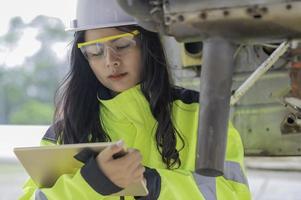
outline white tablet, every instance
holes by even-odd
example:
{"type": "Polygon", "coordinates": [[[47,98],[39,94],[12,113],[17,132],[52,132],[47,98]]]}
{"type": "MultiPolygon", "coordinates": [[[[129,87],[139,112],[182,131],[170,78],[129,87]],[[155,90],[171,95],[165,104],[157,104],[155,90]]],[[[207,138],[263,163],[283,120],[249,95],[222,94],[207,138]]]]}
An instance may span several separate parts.
{"type": "MultiPolygon", "coordinates": [[[[20,161],[27,172],[33,180],[37,185],[39,187],[49,187],[53,186],[56,181],[61,175],[66,174],[71,174],[76,172],[79,168],[83,166],[83,163],[75,159],[74,156],[81,151],[88,148],[96,152],[100,152],[113,143],[83,143],[79,144],[75,144],[59,145],[50,146],[28,147],[24,147],[14,148],[14,152],[20,161]]],[[[112,194],[112,196],[145,196],[149,193],[144,182],[131,185],[123,190],[117,193],[112,194]]]]}

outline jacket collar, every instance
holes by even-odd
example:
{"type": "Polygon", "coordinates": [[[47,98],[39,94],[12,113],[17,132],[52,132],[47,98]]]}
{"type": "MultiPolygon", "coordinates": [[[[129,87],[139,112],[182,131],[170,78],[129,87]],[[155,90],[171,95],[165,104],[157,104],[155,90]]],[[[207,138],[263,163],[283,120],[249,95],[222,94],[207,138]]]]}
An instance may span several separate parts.
{"type": "Polygon", "coordinates": [[[111,98],[108,98],[108,96],[103,97],[98,95],[98,99],[101,105],[100,108],[102,114],[104,111],[105,115],[101,117],[108,117],[118,119],[128,118],[130,121],[134,120],[135,122],[139,122],[146,123],[148,118],[149,120],[150,115],[152,116],[149,103],[143,94],[141,90],[141,85],[137,85],[124,91],[111,98]]]}

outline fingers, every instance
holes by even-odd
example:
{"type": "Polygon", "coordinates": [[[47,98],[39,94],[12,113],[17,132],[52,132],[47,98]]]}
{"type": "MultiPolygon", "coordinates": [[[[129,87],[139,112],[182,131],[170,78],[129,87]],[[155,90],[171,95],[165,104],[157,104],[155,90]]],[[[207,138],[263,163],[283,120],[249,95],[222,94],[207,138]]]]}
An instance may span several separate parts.
{"type": "Polygon", "coordinates": [[[145,168],[143,165],[139,165],[141,166],[138,166],[134,172],[132,178],[133,176],[133,182],[140,182],[145,180],[144,176],[145,168]]]}
{"type": "MultiPolygon", "coordinates": [[[[140,152],[138,150],[134,149],[128,149],[127,154],[124,156],[120,158],[113,161],[114,163],[114,165],[119,166],[124,170],[131,174],[131,176],[135,177],[136,179],[140,177],[138,176],[142,176],[145,170],[144,166],[141,164],[142,160],[142,156],[140,152]]],[[[140,178],[141,180],[141,177],[140,178]]]]}
{"type": "Polygon", "coordinates": [[[100,154],[102,154],[102,159],[106,160],[110,160],[113,159],[113,155],[118,153],[122,151],[123,151],[124,147],[124,142],[121,140],[120,140],[114,144],[111,145],[103,150],[100,154]]]}
{"type": "Polygon", "coordinates": [[[132,173],[130,174],[132,174],[133,182],[139,182],[143,180],[144,178],[143,173],[144,175],[145,169],[145,168],[141,163],[140,161],[139,163],[134,165],[135,164],[131,165],[130,169],[132,173]]]}
{"type": "Polygon", "coordinates": [[[120,141],[108,147],[101,152],[97,157],[98,164],[100,168],[109,179],[115,184],[121,187],[125,187],[132,183],[141,182],[144,178],[143,174],[145,170],[144,166],[141,164],[142,160],[142,155],[138,150],[134,149],[128,149],[124,156],[125,151],[124,145],[122,141],[120,141]],[[117,157],[116,159],[116,154],[121,154],[119,153],[123,153],[122,157],[117,157]],[[115,159],[113,158],[115,154],[115,159]]]}
{"type": "Polygon", "coordinates": [[[124,156],[115,160],[116,164],[120,164],[121,165],[122,163],[123,167],[132,167],[136,168],[137,165],[141,163],[142,159],[142,155],[141,154],[138,150],[134,149],[128,149],[127,154],[124,156]]]}
{"type": "Polygon", "coordinates": [[[142,178],[145,171],[145,167],[144,166],[140,164],[141,165],[137,166],[138,167],[134,169],[133,174],[134,177],[141,177],[142,175],[142,178]]]}

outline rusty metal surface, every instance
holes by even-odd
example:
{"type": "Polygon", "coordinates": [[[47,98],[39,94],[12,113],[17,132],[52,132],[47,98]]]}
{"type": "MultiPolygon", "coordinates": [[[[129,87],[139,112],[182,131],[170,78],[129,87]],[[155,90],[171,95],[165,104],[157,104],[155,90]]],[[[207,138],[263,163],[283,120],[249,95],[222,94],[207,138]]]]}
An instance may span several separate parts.
{"type": "Polygon", "coordinates": [[[294,58],[291,64],[290,74],[291,86],[291,95],[294,97],[301,99],[301,48],[297,48],[292,51],[291,54],[294,58]]]}
{"type": "Polygon", "coordinates": [[[301,1],[255,1],[251,4],[241,0],[239,4],[229,1],[221,1],[219,7],[210,6],[204,3],[190,0],[186,6],[179,4],[172,10],[169,5],[165,11],[165,24],[167,27],[167,33],[174,36],[180,41],[187,41],[201,39],[214,36],[220,36],[241,42],[249,42],[261,40],[277,41],[286,38],[301,38],[301,27],[300,23],[301,19],[301,1]],[[223,6],[223,2],[228,2],[227,6],[223,6]]]}

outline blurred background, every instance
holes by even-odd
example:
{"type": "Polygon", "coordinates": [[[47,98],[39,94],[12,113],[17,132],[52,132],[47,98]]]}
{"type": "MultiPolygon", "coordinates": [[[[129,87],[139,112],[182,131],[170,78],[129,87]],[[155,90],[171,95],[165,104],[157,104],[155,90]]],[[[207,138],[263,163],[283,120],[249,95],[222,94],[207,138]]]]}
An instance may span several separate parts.
{"type": "Polygon", "coordinates": [[[46,130],[51,123],[54,109],[54,97],[55,91],[68,69],[67,57],[68,45],[72,39],[72,33],[68,33],[63,30],[66,22],[72,15],[74,4],[74,0],[66,0],[62,1],[58,0],[45,1],[31,0],[23,1],[11,0],[5,2],[5,6],[0,6],[0,99],[0,200],[17,199],[22,193],[22,186],[28,177],[25,171],[14,155],[13,148],[20,146],[37,146],[46,130]]]}
{"type": "Polygon", "coordinates": [[[68,67],[66,60],[66,56],[68,45],[72,38],[72,34],[64,31],[64,16],[72,15],[66,11],[72,7],[72,1],[65,1],[63,6],[58,0],[41,2],[36,0],[24,1],[11,0],[1,7],[0,28],[0,124],[37,125],[47,125],[51,122],[53,111],[53,97],[59,82],[67,71],[68,67]]]}
{"type": "MultiPolygon", "coordinates": [[[[64,31],[64,25],[73,15],[75,0],[51,0],[46,1],[30,0],[23,1],[11,0],[5,2],[5,6],[0,6],[0,114],[0,200],[17,199],[22,193],[22,186],[28,177],[22,166],[17,160],[13,153],[13,148],[23,146],[38,146],[41,138],[51,123],[54,109],[54,94],[60,82],[68,70],[68,49],[73,35],[64,31]]],[[[269,158],[247,157],[246,164],[251,191],[255,200],[301,200],[301,159],[297,157],[269,158]]],[[[176,83],[188,87],[197,88],[190,82],[199,75],[199,69],[193,66],[189,68],[172,68],[174,74],[183,74],[182,78],[178,76],[175,79],[176,83]]]]}

